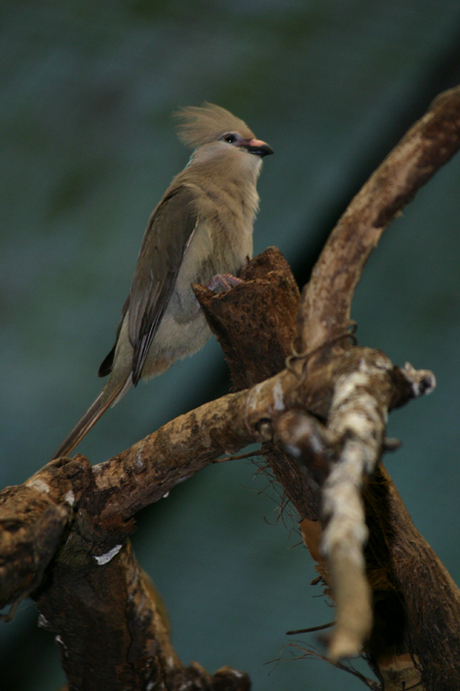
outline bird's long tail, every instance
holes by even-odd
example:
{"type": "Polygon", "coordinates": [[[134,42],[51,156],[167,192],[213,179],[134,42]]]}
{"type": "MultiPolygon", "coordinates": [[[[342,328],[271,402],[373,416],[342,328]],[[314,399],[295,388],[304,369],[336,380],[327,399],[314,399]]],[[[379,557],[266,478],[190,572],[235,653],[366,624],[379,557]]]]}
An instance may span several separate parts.
{"type": "Polygon", "coordinates": [[[127,382],[122,382],[118,387],[114,387],[113,390],[107,391],[107,386],[104,388],[86,412],[64,440],[53,455],[50,460],[56,459],[60,457],[67,456],[79,443],[112,403],[116,403],[130,387],[127,382]]]}

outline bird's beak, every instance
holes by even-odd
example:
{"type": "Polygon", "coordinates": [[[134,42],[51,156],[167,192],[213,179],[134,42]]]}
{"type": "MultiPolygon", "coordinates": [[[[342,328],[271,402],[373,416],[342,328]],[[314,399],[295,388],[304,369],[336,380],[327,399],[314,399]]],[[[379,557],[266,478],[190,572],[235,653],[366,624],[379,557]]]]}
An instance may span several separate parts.
{"type": "Polygon", "coordinates": [[[258,155],[262,158],[267,155],[273,154],[274,152],[272,148],[268,144],[261,140],[252,139],[244,143],[248,153],[258,155]]]}

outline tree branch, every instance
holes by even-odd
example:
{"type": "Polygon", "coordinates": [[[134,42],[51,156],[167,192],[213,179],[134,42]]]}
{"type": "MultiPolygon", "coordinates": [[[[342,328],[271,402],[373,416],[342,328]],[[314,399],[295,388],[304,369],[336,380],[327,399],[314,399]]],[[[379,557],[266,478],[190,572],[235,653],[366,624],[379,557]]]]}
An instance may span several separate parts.
{"type": "Polygon", "coordinates": [[[312,273],[310,282],[305,286],[299,306],[299,334],[302,351],[312,350],[347,328],[353,296],[370,253],[376,246],[383,232],[389,224],[413,198],[420,187],[426,183],[456,152],[460,146],[460,86],[439,95],[422,118],[414,124],[353,199],[333,230],[312,273]]]}

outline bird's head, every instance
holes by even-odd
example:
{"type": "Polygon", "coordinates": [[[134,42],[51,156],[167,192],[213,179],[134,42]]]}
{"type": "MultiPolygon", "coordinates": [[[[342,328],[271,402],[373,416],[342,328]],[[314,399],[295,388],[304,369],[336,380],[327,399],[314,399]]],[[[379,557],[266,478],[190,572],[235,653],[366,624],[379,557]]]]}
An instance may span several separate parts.
{"type": "Polygon", "coordinates": [[[260,168],[261,159],[265,156],[273,153],[271,147],[263,141],[256,138],[254,134],[244,122],[223,108],[214,104],[206,103],[201,107],[186,107],[174,114],[182,121],[179,126],[179,138],[187,145],[195,149],[193,160],[199,162],[214,159],[225,160],[246,169],[253,169],[256,173],[260,168]],[[243,159],[239,157],[241,153],[252,155],[243,159]]]}
{"type": "Polygon", "coordinates": [[[242,151],[258,156],[262,158],[267,155],[274,154],[273,149],[268,144],[261,140],[256,139],[253,135],[245,138],[243,134],[237,131],[225,132],[218,140],[238,148],[242,151]]]}

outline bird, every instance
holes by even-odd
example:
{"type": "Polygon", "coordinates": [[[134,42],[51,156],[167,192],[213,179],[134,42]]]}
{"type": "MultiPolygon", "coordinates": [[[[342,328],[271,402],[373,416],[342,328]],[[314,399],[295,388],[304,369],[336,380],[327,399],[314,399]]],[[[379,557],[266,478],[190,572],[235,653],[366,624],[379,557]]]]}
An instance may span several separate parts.
{"type": "Polygon", "coordinates": [[[98,375],[109,378],[101,392],[55,452],[51,460],[66,456],[74,449],[107,409],[117,403],[141,378],[147,380],[163,373],[177,360],[194,354],[205,345],[211,333],[191,286],[192,283],[227,289],[239,282],[234,276],[253,256],[253,224],[260,204],[256,184],[261,170],[262,158],[274,152],[268,144],[256,138],[245,122],[220,106],[206,102],[201,106],[184,107],[172,115],[178,119],[178,139],[194,150],[186,167],[176,175],[152,213],[143,238],[128,297],[124,304],[114,346],[101,364],[98,375]]]}

